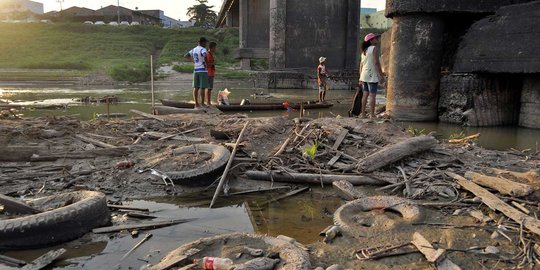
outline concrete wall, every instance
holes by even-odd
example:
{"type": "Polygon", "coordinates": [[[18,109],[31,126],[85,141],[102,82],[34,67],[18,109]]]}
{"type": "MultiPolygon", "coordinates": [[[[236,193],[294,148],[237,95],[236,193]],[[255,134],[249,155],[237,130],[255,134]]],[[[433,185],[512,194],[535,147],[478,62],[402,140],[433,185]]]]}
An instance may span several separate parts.
{"type": "Polygon", "coordinates": [[[385,30],[391,28],[392,24],[392,20],[388,18],[385,17],[385,11],[379,11],[379,12],[368,14],[362,14],[361,17],[361,28],[363,29],[368,28],[372,28],[385,30]]]}
{"type": "Polygon", "coordinates": [[[247,0],[248,20],[247,25],[248,29],[248,33],[246,47],[249,48],[269,48],[269,26],[270,22],[269,13],[269,0],[247,0]]]}
{"type": "Polygon", "coordinates": [[[359,17],[359,0],[351,0],[315,1],[293,0],[286,0],[286,6],[285,29],[286,35],[285,45],[284,66],[275,68],[295,68],[316,67],[320,56],[327,57],[327,65],[329,69],[334,69],[355,68],[357,64],[359,17]]]}

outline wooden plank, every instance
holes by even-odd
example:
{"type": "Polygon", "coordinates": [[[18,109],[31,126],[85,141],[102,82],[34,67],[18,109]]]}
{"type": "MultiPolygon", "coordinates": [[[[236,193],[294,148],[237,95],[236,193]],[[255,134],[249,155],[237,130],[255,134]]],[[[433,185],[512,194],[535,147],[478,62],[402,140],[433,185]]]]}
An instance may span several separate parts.
{"type": "Polygon", "coordinates": [[[457,183],[467,190],[471,192],[478,197],[482,199],[482,202],[493,210],[502,212],[506,216],[519,224],[521,224],[535,234],[540,235],[540,221],[525,214],[521,212],[509,205],[504,202],[496,196],[485,189],[461,176],[451,172],[446,172],[447,175],[455,179],[457,183]]]}
{"type": "Polygon", "coordinates": [[[338,136],[332,148],[334,150],[338,150],[339,147],[342,143],[345,138],[349,132],[347,129],[343,129],[339,135],[338,136]]]}
{"type": "Polygon", "coordinates": [[[25,265],[28,264],[24,261],[9,257],[8,256],[0,255],[0,263],[10,266],[15,267],[20,267],[25,265]]]}
{"type": "Polygon", "coordinates": [[[342,155],[341,153],[337,153],[327,164],[328,167],[332,167],[341,157],[342,155]]]}
{"type": "Polygon", "coordinates": [[[465,173],[465,177],[482,186],[491,188],[496,190],[502,194],[507,195],[518,197],[522,197],[530,194],[534,191],[531,186],[525,184],[514,182],[504,178],[494,177],[488,176],[474,172],[470,171],[465,173]]]}
{"type": "Polygon", "coordinates": [[[289,192],[285,194],[272,199],[266,201],[258,205],[261,207],[265,206],[269,204],[295,195],[308,190],[310,188],[308,187],[303,187],[289,192]]]}
{"type": "Polygon", "coordinates": [[[119,147],[106,143],[102,142],[98,140],[90,138],[80,134],[76,134],[75,136],[85,142],[90,143],[97,146],[104,148],[110,148],[108,149],[117,148],[119,147]]]}
{"type": "Polygon", "coordinates": [[[21,270],[39,270],[44,268],[49,265],[55,260],[66,252],[66,250],[62,248],[61,249],[50,251],[43,255],[39,257],[30,263],[21,268],[21,270]]]}
{"type": "Polygon", "coordinates": [[[144,212],[149,212],[149,209],[147,208],[140,208],[127,206],[121,205],[117,205],[107,204],[107,207],[114,209],[123,210],[139,211],[144,212]]]}
{"type": "Polygon", "coordinates": [[[176,220],[160,221],[143,223],[133,224],[129,224],[114,226],[97,228],[92,230],[92,232],[97,234],[104,233],[116,232],[124,230],[143,229],[155,229],[178,224],[183,223],[187,223],[196,219],[180,219],[176,220]]]}
{"type": "Polygon", "coordinates": [[[450,259],[443,257],[445,251],[442,249],[435,250],[429,241],[423,237],[419,232],[415,232],[413,236],[412,244],[415,245],[418,250],[425,256],[427,260],[435,264],[438,270],[461,270],[461,268],[452,262],[450,259]]]}
{"type": "Polygon", "coordinates": [[[131,112],[138,115],[148,118],[160,121],[162,121],[160,122],[166,121],[162,118],[161,117],[146,113],[136,110],[133,109],[129,111],[131,112]]]}
{"type": "MultiPolygon", "coordinates": [[[[184,266],[186,265],[189,258],[192,257],[200,252],[200,251],[201,250],[193,248],[195,249],[190,249],[185,252],[185,253],[178,255],[176,255],[171,258],[169,258],[169,256],[163,260],[158,264],[147,269],[150,270],[167,270],[173,268],[173,267],[184,266]]],[[[188,268],[186,269],[190,269],[192,268],[188,268]]]]}

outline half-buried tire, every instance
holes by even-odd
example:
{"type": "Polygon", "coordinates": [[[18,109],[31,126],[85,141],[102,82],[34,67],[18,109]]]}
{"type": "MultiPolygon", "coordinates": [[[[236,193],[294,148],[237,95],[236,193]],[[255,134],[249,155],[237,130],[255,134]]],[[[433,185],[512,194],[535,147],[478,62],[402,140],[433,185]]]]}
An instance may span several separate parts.
{"type": "Polygon", "coordinates": [[[22,249],[35,248],[62,243],[79,238],[93,229],[110,223],[110,214],[108,209],[105,195],[99,192],[87,191],[78,191],[45,197],[30,201],[29,204],[38,209],[46,211],[38,214],[17,218],[5,220],[0,220],[0,249],[4,250],[11,249],[22,249]],[[45,210],[53,208],[53,210],[47,211],[45,210]]]}
{"type": "Polygon", "coordinates": [[[206,161],[202,166],[197,168],[183,171],[171,171],[165,172],[173,181],[176,184],[187,186],[205,186],[213,183],[222,172],[230,157],[230,152],[227,148],[218,145],[204,144],[195,144],[197,145],[183,147],[173,150],[173,155],[191,154],[196,155],[200,153],[205,153],[211,155],[210,160],[206,161]]]}

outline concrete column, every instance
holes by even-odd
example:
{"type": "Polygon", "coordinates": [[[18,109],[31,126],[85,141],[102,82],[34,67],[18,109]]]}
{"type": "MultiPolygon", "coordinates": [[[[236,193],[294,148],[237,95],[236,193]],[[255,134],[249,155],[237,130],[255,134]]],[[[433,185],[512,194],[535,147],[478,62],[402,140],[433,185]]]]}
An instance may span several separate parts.
{"type": "Polygon", "coordinates": [[[282,69],[286,68],[286,55],[285,51],[286,47],[286,32],[287,0],[270,0],[270,33],[269,56],[269,69],[282,69]]]}
{"type": "Polygon", "coordinates": [[[360,17],[360,0],[348,0],[348,14],[347,21],[348,19],[347,28],[347,37],[346,58],[345,67],[348,69],[358,69],[359,43],[360,17]]]}
{"type": "Polygon", "coordinates": [[[426,15],[412,14],[414,15],[395,16],[392,31],[392,46],[390,54],[389,75],[387,90],[387,111],[393,119],[404,121],[433,121],[437,119],[438,113],[437,109],[439,90],[444,23],[440,16],[434,15],[426,15]]]}
{"type": "Polygon", "coordinates": [[[531,128],[540,129],[540,78],[525,78],[521,96],[521,110],[519,120],[519,125],[525,127],[531,128]]]}
{"type": "Polygon", "coordinates": [[[248,8],[248,1],[250,0],[239,0],[239,32],[240,48],[247,48],[248,46],[247,42],[248,40],[249,19],[248,8]]]}
{"type": "Polygon", "coordinates": [[[234,27],[233,22],[233,13],[231,11],[227,11],[226,20],[226,26],[229,27],[234,27]]]}

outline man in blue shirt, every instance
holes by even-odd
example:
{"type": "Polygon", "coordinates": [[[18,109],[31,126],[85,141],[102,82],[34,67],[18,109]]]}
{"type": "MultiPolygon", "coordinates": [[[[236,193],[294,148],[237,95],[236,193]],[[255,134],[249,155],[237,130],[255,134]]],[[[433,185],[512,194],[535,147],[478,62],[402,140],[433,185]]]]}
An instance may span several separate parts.
{"type": "MultiPolygon", "coordinates": [[[[208,73],[206,60],[207,54],[206,45],[207,47],[207,38],[201,37],[198,42],[198,46],[193,49],[186,54],[185,57],[190,60],[194,63],[193,92],[195,103],[195,108],[205,107],[205,91],[208,91],[208,73]],[[199,104],[199,88],[200,90],[200,98],[201,102],[199,104]]],[[[210,106],[210,104],[207,105],[210,106]]]]}

